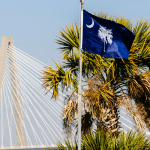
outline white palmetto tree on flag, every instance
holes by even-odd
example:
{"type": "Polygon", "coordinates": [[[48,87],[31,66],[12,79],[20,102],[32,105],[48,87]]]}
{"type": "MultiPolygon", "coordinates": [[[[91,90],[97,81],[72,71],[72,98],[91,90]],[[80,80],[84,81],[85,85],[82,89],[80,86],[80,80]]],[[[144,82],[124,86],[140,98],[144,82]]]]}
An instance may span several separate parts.
{"type": "Polygon", "coordinates": [[[105,44],[110,43],[108,44],[112,44],[112,38],[113,38],[111,29],[105,29],[107,28],[100,25],[100,27],[98,31],[98,36],[104,43],[104,53],[105,51],[105,44]]]}

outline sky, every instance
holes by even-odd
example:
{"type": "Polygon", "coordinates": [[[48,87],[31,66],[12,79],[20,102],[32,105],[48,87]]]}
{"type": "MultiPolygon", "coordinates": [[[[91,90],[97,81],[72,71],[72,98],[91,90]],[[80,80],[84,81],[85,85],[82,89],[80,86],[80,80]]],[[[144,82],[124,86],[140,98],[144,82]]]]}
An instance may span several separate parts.
{"type": "MultiPolygon", "coordinates": [[[[0,34],[0,38],[5,35],[14,37],[15,46],[20,49],[32,56],[41,61],[47,65],[49,64],[55,68],[53,60],[57,62],[61,62],[61,56],[59,48],[59,44],[55,43],[55,39],[59,36],[58,31],[63,29],[69,25],[75,24],[75,21],[79,26],[80,22],[80,0],[0,0],[0,25],[1,29],[0,34]]],[[[142,19],[150,20],[150,10],[149,8],[150,4],[150,0],[112,0],[84,0],[84,8],[91,13],[95,13],[102,12],[108,13],[109,16],[113,15],[128,18],[134,21],[142,19]]]]}

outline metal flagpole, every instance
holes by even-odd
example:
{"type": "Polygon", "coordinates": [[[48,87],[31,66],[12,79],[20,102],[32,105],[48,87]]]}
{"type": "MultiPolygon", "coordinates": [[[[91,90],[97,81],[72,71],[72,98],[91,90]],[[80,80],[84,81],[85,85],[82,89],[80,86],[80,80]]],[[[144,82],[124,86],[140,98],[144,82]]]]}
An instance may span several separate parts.
{"type": "Polygon", "coordinates": [[[83,32],[83,0],[80,0],[81,8],[81,16],[80,20],[81,18],[80,23],[81,27],[80,34],[80,42],[79,57],[79,61],[80,59],[79,64],[79,80],[78,95],[78,150],[81,150],[81,103],[82,95],[81,88],[82,72],[82,40],[83,36],[82,38],[83,32]]]}

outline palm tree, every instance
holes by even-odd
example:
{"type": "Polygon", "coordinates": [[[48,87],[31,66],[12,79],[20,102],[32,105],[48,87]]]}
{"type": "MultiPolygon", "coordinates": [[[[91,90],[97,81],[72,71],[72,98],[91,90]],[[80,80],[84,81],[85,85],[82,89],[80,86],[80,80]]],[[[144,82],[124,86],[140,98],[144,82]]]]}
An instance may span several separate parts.
{"type": "MultiPolygon", "coordinates": [[[[135,34],[135,38],[130,51],[129,57],[129,61],[118,59],[110,59],[102,57],[99,55],[93,54],[83,51],[83,63],[82,65],[83,83],[86,83],[82,86],[83,96],[82,102],[83,104],[82,127],[82,133],[90,131],[94,123],[98,128],[103,128],[104,131],[108,131],[113,134],[118,134],[119,124],[118,120],[119,118],[118,110],[119,106],[123,104],[126,108],[126,110],[130,112],[137,125],[138,125],[140,130],[145,130],[145,122],[147,128],[150,129],[150,123],[149,119],[150,111],[150,65],[150,24],[146,21],[140,21],[134,25],[132,23],[130,20],[124,18],[114,17],[113,16],[109,17],[103,13],[97,15],[102,18],[107,19],[114,21],[123,25],[135,34]],[[134,100],[135,104],[131,102],[134,100]]],[[[66,28],[59,32],[60,36],[56,41],[60,46],[60,49],[63,56],[62,61],[63,59],[63,64],[56,64],[58,70],[55,70],[50,66],[43,71],[43,87],[48,91],[53,90],[53,94],[52,98],[57,100],[59,96],[59,91],[58,89],[60,85],[63,90],[67,91],[69,87],[72,91],[66,98],[66,105],[63,111],[63,116],[64,128],[67,133],[71,131],[72,127],[77,127],[76,120],[77,122],[78,99],[77,101],[78,86],[78,73],[79,51],[79,29],[76,23],[75,26],[66,26],[66,28]]]]}

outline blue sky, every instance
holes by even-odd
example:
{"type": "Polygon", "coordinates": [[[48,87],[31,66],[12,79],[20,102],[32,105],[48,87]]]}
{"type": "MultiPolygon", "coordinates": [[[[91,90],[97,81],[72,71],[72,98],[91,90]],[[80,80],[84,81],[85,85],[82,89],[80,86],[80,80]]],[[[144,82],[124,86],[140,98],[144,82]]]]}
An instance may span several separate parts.
{"type": "MultiPolygon", "coordinates": [[[[60,47],[54,42],[58,35],[58,31],[64,29],[66,25],[73,24],[76,22],[79,24],[80,22],[80,0],[0,0],[0,25],[1,29],[0,34],[0,38],[5,35],[14,37],[16,47],[24,51],[34,57],[47,64],[54,66],[53,60],[57,61],[55,62],[61,61],[61,56],[60,51],[56,48],[60,47]]],[[[84,0],[84,8],[91,13],[105,12],[109,15],[114,15],[128,18],[134,21],[142,19],[150,20],[150,10],[149,8],[150,4],[150,0],[112,0],[84,0]]]]}

